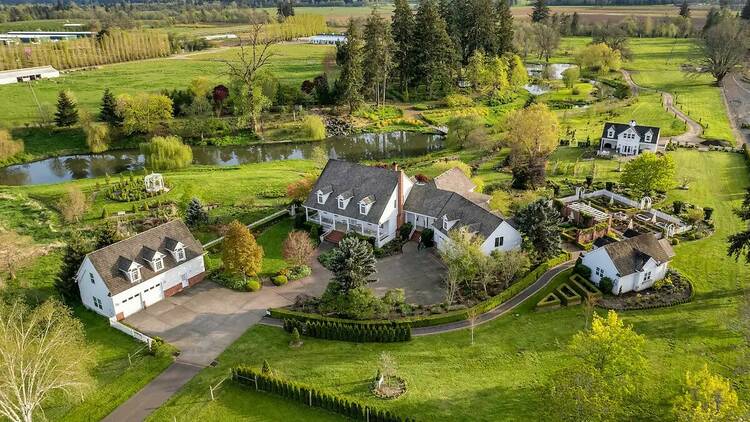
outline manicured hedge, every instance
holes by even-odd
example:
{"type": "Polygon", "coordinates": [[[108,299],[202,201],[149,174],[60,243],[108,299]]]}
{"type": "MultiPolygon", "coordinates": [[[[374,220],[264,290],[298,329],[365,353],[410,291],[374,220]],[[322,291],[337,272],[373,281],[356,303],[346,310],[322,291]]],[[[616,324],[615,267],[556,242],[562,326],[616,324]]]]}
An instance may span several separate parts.
{"type": "Polygon", "coordinates": [[[232,369],[232,380],[249,387],[253,387],[258,391],[263,391],[313,407],[319,408],[334,412],[356,420],[364,420],[372,422],[414,422],[413,418],[405,418],[380,409],[375,408],[347,398],[318,390],[313,387],[295,383],[281,378],[265,374],[252,368],[244,366],[240,366],[232,369]]]}
{"type": "Polygon", "coordinates": [[[379,342],[383,343],[392,342],[403,342],[411,340],[411,327],[407,324],[370,324],[348,323],[325,321],[302,321],[294,319],[284,319],[284,329],[291,333],[295,328],[302,334],[312,337],[330,340],[339,340],[357,342],[379,342]]]}
{"type": "MultiPolygon", "coordinates": [[[[269,310],[271,317],[283,320],[316,321],[325,321],[343,323],[352,323],[372,325],[408,325],[413,328],[435,326],[468,319],[469,309],[462,309],[434,315],[407,317],[392,321],[386,320],[352,320],[326,317],[316,314],[299,312],[281,308],[273,308],[269,310]]],[[[479,314],[484,313],[498,306],[507,301],[535,282],[543,274],[549,269],[564,263],[570,259],[569,253],[565,252],[541,264],[522,278],[514,283],[510,287],[499,294],[485,301],[481,302],[473,307],[479,314]]]]}

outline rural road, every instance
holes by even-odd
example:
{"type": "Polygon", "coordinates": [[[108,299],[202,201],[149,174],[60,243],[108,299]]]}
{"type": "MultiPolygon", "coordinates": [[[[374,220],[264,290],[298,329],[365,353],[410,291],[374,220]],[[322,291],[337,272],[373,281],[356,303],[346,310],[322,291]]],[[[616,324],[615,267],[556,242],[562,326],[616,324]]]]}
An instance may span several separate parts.
{"type": "MultiPolygon", "coordinates": [[[[679,119],[686,123],[687,127],[687,131],[680,135],[674,136],[670,139],[675,142],[681,143],[700,144],[703,140],[701,137],[704,128],[676,107],[673,94],[661,91],[656,91],[661,93],[664,106],[679,119]]],[[[623,69],[621,71],[625,80],[630,87],[633,96],[638,96],[639,92],[648,88],[641,87],[635,83],[630,72],[623,69]]]]}
{"type": "Polygon", "coordinates": [[[736,73],[732,73],[723,79],[722,93],[735,136],[740,143],[746,143],[750,142],[750,129],[743,129],[743,124],[750,123],[750,84],[742,80],[742,77],[736,73]]]}

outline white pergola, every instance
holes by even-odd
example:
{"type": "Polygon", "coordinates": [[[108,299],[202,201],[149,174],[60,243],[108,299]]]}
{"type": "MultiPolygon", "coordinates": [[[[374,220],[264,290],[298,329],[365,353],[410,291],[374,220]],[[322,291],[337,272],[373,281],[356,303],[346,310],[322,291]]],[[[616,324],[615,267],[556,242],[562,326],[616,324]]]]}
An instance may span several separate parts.
{"type": "Polygon", "coordinates": [[[153,174],[146,175],[144,179],[145,188],[147,192],[160,192],[165,190],[164,182],[162,174],[157,173],[151,173],[153,174]]]}
{"type": "Polygon", "coordinates": [[[609,219],[609,214],[582,202],[575,202],[568,205],[569,208],[580,213],[585,213],[593,216],[593,217],[596,222],[600,222],[605,221],[609,219]]]}

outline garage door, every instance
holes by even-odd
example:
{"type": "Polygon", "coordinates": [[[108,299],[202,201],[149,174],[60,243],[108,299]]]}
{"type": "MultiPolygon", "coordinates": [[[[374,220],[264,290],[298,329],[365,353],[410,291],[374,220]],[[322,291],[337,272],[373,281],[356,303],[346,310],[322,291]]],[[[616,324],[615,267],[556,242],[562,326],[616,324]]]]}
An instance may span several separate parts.
{"type": "Polygon", "coordinates": [[[164,297],[161,283],[159,283],[142,292],[144,306],[148,307],[162,300],[164,297]]]}
{"type": "Polygon", "coordinates": [[[130,315],[141,310],[143,306],[140,292],[124,299],[119,307],[119,311],[123,313],[125,318],[130,315]]]}

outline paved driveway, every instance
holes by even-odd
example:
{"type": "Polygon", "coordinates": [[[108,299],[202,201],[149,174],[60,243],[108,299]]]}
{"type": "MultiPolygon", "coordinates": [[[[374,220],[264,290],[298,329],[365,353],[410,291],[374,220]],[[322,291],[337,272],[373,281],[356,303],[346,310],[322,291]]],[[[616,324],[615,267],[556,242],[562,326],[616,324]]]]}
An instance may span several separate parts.
{"type": "Polygon", "coordinates": [[[180,349],[179,361],[204,366],[212,362],[226,348],[251,326],[258,322],[265,314],[267,308],[290,305],[298,293],[320,294],[326,285],[319,285],[318,281],[311,279],[292,283],[284,287],[266,286],[260,291],[255,293],[239,292],[224,288],[207,280],[174,296],[165,299],[127,318],[125,322],[150,336],[158,336],[180,349]]]}
{"type": "Polygon", "coordinates": [[[445,267],[436,255],[435,248],[417,251],[417,242],[407,242],[403,248],[403,253],[381,259],[377,263],[377,272],[374,276],[379,281],[367,285],[375,291],[377,296],[383,296],[388,289],[403,288],[407,302],[425,305],[438,303],[443,301],[444,297],[443,279],[445,274],[445,267]]]}

